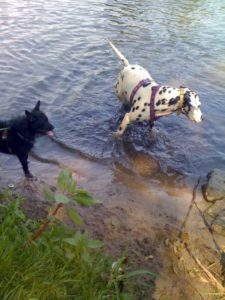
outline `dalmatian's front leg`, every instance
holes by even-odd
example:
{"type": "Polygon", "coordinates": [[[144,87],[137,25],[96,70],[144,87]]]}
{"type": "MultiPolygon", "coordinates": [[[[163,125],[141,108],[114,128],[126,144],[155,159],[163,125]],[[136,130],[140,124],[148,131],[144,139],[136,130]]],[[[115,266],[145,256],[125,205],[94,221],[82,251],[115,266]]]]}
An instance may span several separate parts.
{"type": "Polygon", "coordinates": [[[128,113],[126,113],[120,125],[115,134],[117,135],[115,136],[122,136],[122,135],[126,129],[127,127],[130,123],[130,114],[128,113]]]}

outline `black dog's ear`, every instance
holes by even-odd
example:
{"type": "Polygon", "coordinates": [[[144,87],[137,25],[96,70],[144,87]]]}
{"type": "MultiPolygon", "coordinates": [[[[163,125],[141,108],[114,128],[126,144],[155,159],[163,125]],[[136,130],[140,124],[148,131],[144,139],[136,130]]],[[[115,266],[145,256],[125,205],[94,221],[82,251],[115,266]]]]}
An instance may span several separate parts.
{"type": "Polygon", "coordinates": [[[25,113],[28,120],[31,121],[33,120],[33,116],[32,113],[26,110],[25,109],[25,113]]]}
{"type": "Polygon", "coordinates": [[[35,108],[33,109],[39,111],[41,102],[40,103],[40,99],[36,104],[35,108]]]}

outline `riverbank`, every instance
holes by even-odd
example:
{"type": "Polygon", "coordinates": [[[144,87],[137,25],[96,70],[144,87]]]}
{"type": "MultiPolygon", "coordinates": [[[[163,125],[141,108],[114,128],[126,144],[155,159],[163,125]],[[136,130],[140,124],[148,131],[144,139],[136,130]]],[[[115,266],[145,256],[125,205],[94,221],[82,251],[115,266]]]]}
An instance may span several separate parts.
{"type": "Polygon", "coordinates": [[[199,182],[197,178],[190,179],[180,175],[173,178],[157,172],[158,164],[149,157],[138,153],[132,157],[133,172],[129,172],[119,164],[112,166],[87,159],[73,153],[73,158],[60,164],[45,164],[33,159],[31,163],[34,170],[39,179],[33,182],[28,182],[16,172],[10,171],[8,177],[1,178],[0,187],[11,186],[15,192],[24,195],[27,200],[25,206],[26,211],[31,217],[38,218],[42,217],[47,211],[49,204],[43,197],[42,190],[45,184],[55,185],[57,176],[62,166],[75,170],[73,174],[79,185],[89,191],[100,202],[92,207],[77,207],[81,214],[92,237],[102,240],[105,244],[106,251],[116,258],[126,253],[130,265],[136,269],[141,268],[149,269],[158,275],[153,288],[148,290],[143,299],[149,299],[150,295],[155,299],[216,299],[222,295],[222,291],[209,275],[211,273],[216,281],[221,282],[221,252],[224,246],[224,237],[213,233],[205,223],[204,212],[209,205],[203,198],[201,189],[204,179],[199,182]]]}

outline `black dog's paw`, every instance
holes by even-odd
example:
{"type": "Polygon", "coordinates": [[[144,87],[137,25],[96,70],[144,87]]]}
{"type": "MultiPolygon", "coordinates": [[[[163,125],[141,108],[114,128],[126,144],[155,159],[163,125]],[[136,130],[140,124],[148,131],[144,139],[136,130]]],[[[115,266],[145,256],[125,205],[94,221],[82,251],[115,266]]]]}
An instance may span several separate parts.
{"type": "Polygon", "coordinates": [[[25,174],[26,179],[31,180],[35,180],[35,178],[30,172],[25,174]]]}

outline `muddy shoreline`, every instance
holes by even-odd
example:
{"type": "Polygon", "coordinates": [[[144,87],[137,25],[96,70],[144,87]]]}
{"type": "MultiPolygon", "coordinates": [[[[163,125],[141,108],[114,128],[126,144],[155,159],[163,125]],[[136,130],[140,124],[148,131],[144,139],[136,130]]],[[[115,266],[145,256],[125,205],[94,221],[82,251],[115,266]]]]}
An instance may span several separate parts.
{"type": "Polygon", "coordinates": [[[134,268],[146,268],[156,273],[157,277],[153,289],[145,288],[141,299],[215,299],[221,292],[217,286],[202,268],[201,263],[222,285],[221,252],[224,247],[224,237],[213,234],[206,225],[202,213],[209,205],[203,198],[201,188],[204,178],[197,185],[198,178],[186,178],[180,175],[173,179],[159,172],[159,166],[157,162],[144,154],[136,153],[130,159],[133,168],[131,172],[118,163],[109,165],[83,157],[79,154],[72,153],[72,158],[59,164],[51,162],[49,157],[46,161],[38,159],[34,155],[30,160],[35,174],[39,180],[30,183],[24,179],[22,173],[18,174],[19,169],[8,172],[6,168],[2,172],[5,176],[0,179],[1,188],[13,186],[13,190],[26,198],[24,207],[30,217],[42,219],[46,216],[50,204],[43,198],[42,191],[45,184],[55,186],[57,175],[63,167],[68,167],[74,171],[73,175],[79,185],[91,192],[95,198],[99,200],[98,204],[93,207],[79,207],[78,209],[84,220],[89,231],[93,237],[104,240],[106,251],[116,258],[126,253],[130,265],[134,268]]]}

